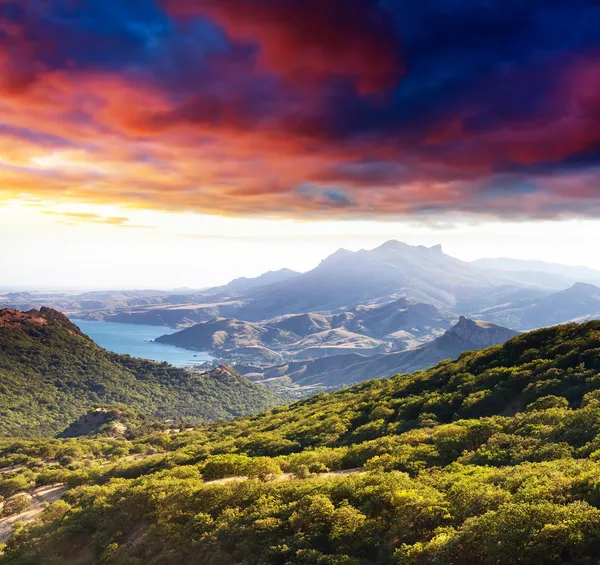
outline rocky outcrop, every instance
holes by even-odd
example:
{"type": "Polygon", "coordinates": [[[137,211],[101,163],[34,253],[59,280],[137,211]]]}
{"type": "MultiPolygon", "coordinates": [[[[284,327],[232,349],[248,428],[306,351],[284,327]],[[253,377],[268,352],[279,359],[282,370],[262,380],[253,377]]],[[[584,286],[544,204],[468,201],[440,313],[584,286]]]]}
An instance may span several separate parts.
{"type": "Polygon", "coordinates": [[[473,345],[475,349],[480,349],[503,343],[516,336],[518,332],[512,330],[489,322],[472,320],[460,315],[458,323],[449,330],[448,334],[455,336],[473,345]]]}

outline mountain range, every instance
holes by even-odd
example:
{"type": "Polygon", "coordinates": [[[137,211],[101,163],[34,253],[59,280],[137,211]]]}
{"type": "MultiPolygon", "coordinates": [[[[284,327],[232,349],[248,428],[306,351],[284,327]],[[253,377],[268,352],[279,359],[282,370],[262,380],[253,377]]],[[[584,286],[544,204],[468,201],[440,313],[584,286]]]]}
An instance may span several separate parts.
{"type": "MultiPolygon", "coordinates": [[[[300,274],[287,270],[274,272],[252,279],[237,279],[228,285],[184,294],[164,294],[153,297],[134,297],[129,305],[95,309],[75,308],[70,314],[91,319],[183,327],[220,318],[230,318],[255,323],[270,322],[273,318],[310,313],[326,315],[343,313],[359,305],[380,306],[405,298],[454,313],[456,320],[461,313],[472,318],[485,318],[489,308],[519,307],[520,301],[533,301],[547,298],[551,302],[555,293],[566,290],[582,280],[577,275],[593,281],[596,272],[588,269],[532,262],[514,262],[509,265],[503,260],[483,260],[470,263],[454,258],[444,253],[441,247],[412,246],[396,241],[389,241],[374,249],[354,252],[341,249],[331,255],[310,271],[300,274]]],[[[544,320],[519,323],[519,316],[513,316],[518,325],[510,326],[518,330],[546,325],[544,320]]],[[[571,321],[568,311],[557,323],[571,321]]],[[[595,316],[595,310],[577,314],[595,316]]]]}
{"type": "Polygon", "coordinates": [[[411,348],[440,335],[457,319],[455,315],[429,304],[418,303],[405,298],[401,298],[382,306],[357,306],[347,311],[331,314],[310,313],[282,316],[263,322],[250,322],[229,318],[218,318],[191,326],[175,333],[159,337],[155,341],[194,350],[204,351],[225,358],[270,364],[278,360],[322,357],[335,354],[353,352],[367,355],[411,348]]]}
{"type": "Polygon", "coordinates": [[[555,325],[569,321],[574,321],[578,322],[600,318],[600,287],[587,283],[576,283],[570,288],[556,292],[539,296],[535,298],[521,299],[481,310],[478,315],[485,316],[485,319],[511,327],[526,330],[555,325]]]}
{"type": "Polygon", "coordinates": [[[469,263],[450,256],[439,246],[413,246],[393,240],[371,250],[349,251],[341,248],[305,274],[286,269],[270,272],[255,278],[240,278],[222,286],[200,290],[180,289],[176,291],[109,291],[82,293],[12,293],[0,296],[0,303],[23,310],[44,303],[55,306],[73,318],[165,326],[183,330],[158,340],[182,347],[206,351],[227,361],[266,366],[344,354],[374,355],[409,350],[436,339],[463,315],[474,320],[483,320],[520,331],[551,325],[600,317],[600,290],[591,281],[597,280],[598,270],[540,262],[502,259],[483,259],[469,263]]]}
{"type": "Polygon", "coordinates": [[[446,359],[454,359],[466,351],[477,350],[504,343],[516,336],[518,332],[487,322],[470,320],[461,316],[458,322],[439,337],[416,348],[404,351],[374,355],[366,357],[355,353],[331,356],[303,361],[294,361],[276,366],[263,368],[241,365],[236,368],[248,378],[266,385],[277,390],[297,391],[313,393],[319,390],[337,389],[370,379],[384,378],[401,373],[409,373],[429,368],[446,359]]]}
{"type": "Polygon", "coordinates": [[[600,270],[593,269],[583,266],[574,266],[555,263],[551,263],[535,260],[523,260],[507,258],[483,258],[471,262],[474,266],[490,270],[512,272],[531,272],[568,278],[573,282],[591,282],[596,284],[600,284],[600,270]]]}

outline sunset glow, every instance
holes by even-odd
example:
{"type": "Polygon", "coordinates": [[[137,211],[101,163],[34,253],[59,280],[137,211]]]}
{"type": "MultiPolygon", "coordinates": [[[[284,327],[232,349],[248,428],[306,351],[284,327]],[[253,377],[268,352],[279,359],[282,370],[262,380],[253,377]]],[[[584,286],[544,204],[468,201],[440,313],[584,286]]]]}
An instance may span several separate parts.
{"type": "Polygon", "coordinates": [[[163,237],[181,237],[165,226],[180,226],[184,236],[248,235],[239,222],[232,231],[226,217],[261,221],[257,234],[345,234],[358,240],[385,230],[385,235],[410,232],[412,223],[431,227],[424,239],[433,240],[438,227],[499,222],[531,223],[597,217],[600,212],[600,42],[598,38],[600,7],[586,0],[563,3],[434,2],[398,3],[385,0],[147,0],[136,2],[0,1],[0,201],[4,235],[16,202],[39,225],[109,227],[117,233],[162,229],[163,237]],[[384,219],[384,228],[363,227],[384,219]],[[318,227],[344,219],[335,229],[318,227]]]}

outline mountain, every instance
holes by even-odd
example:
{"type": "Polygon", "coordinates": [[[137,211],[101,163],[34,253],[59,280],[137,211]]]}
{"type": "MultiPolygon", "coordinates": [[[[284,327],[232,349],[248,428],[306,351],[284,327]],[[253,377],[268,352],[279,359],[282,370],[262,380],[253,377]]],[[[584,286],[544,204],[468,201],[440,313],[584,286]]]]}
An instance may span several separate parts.
{"type": "Polygon", "coordinates": [[[258,365],[273,365],[288,359],[307,359],[351,352],[367,355],[410,348],[435,338],[449,328],[455,319],[455,315],[427,304],[421,304],[403,298],[382,306],[358,306],[347,312],[325,315],[311,313],[278,317],[264,322],[256,323],[230,318],[218,318],[192,326],[171,334],[161,336],[155,341],[193,350],[209,352],[221,358],[258,365]]]}
{"type": "Polygon", "coordinates": [[[481,312],[485,312],[494,307],[502,307],[511,304],[516,306],[520,304],[525,304],[529,301],[534,301],[550,295],[555,291],[550,289],[530,288],[516,288],[508,285],[499,287],[491,292],[472,298],[459,301],[454,308],[456,312],[469,316],[474,316],[481,312]]]}
{"type": "Polygon", "coordinates": [[[174,333],[161,336],[156,338],[156,342],[169,344],[188,349],[209,352],[222,357],[234,356],[238,359],[249,357],[253,362],[270,363],[281,361],[283,357],[274,350],[296,341],[298,337],[288,331],[230,318],[216,318],[210,321],[198,324],[174,333]]]}
{"type": "Polygon", "coordinates": [[[96,311],[86,315],[94,318],[118,322],[143,323],[176,327],[207,321],[215,317],[232,318],[252,322],[260,322],[283,316],[311,313],[324,314],[337,314],[350,310],[358,305],[379,306],[404,298],[420,303],[427,303],[441,309],[452,310],[458,302],[484,296],[500,289],[536,288],[537,283],[516,280],[514,274],[499,272],[492,273],[471,264],[446,255],[440,247],[411,246],[397,241],[389,241],[375,249],[353,252],[340,249],[322,261],[314,270],[301,274],[285,273],[284,280],[233,292],[224,286],[190,298],[189,304],[157,305],[106,311],[96,311]]]}
{"type": "Polygon", "coordinates": [[[348,313],[344,326],[351,331],[379,338],[391,338],[399,342],[405,342],[406,347],[424,340],[428,340],[448,329],[456,319],[456,315],[446,310],[440,309],[430,304],[416,302],[405,298],[397,300],[379,307],[357,307],[348,313]]]}
{"type": "MultiPolygon", "coordinates": [[[[117,322],[183,327],[217,318],[233,318],[250,322],[264,322],[277,318],[306,314],[321,315],[338,314],[349,311],[358,305],[382,306],[402,298],[473,317],[483,310],[512,302],[520,294],[535,298],[565,289],[584,278],[573,278],[578,275],[599,280],[595,271],[584,268],[564,268],[550,264],[522,262],[507,264],[505,260],[482,260],[468,263],[445,254],[440,246],[414,246],[391,240],[372,250],[351,251],[340,249],[325,259],[313,270],[300,274],[287,269],[266,273],[254,279],[240,278],[224,286],[186,294],[172,293],[133,296],[114,294],[55,298],[45,297],[59,303],[61,308],[76,317],[117,322]]],[[[29,305],[34,298],[24,294],[18,299],[29,305]]]]}
{"type": "Polygon", "coordinates": [[[501,279],[490,275],[484,270],[444,254],[440,245],[429,248],[422,246],[412,246],[396,241],[389,241],[375,249],[353,252],[341,249],[321,262],[315,269],[287,281],[269,286],[249,295],[250,299],[238,317],[255,320],[283,314],[348,309],[355,305],[381,301],[388,302],[394,298],[402,296],[441,307],[452,305],[460,298],[471,296],[504,283],[501,279]]]}
{"type": "Polygon", "coordinates": [[[510,272],[523,272],[527,271],[547,274],[548,275],[556,275],[570,279],[574,282],[600,282],[600,270],[593,269],[583,266],[575,266],[532,260],[524,260],[505,258],[483,258],[470,262],[479,268],[510,272]]]}
{"type": "Polygon", "coordinates": [[[409,373],[428,368],[445,359],[454,359],[466,351],[478,350],[494,345],[503,343],[516,336],[518,332],[487,322],[470,320],[461,316],[458,323],[438,338],[415,349],[366,357],[355,355],[340,355],[303,362],[294,362],[261,370],[255,367],[244,368],[243,372],[253,379],[264,383],[288,385],[311,392],[317,389],[334,389],[371,379],[389,377],[398,373],[409,373]]]}
{"type": "Polygon", "coordinates": [[[289,331],[299,336],[304,337],[324,332],[328,330],[342,329],[352,333],[390,342],[397,348],[401,349],[413,347],[422,342],[431,340],[450,328],[457,318],[455,314],[429,304],[421,303],[403,297],[382,305],[358,305],[346,311],[327,315],[310,313],[277,317],[264,323],[289,331]]]}
{"type": "MultiPolygon", "coordinates": [[[[298,335],[275,324],[260,324],[225,318],[217,318],[211,321],[198,324],[171,334],[160,336],[155,341],[193,350],[208,352],[222,359],[264,365],[271,365],[283,362],[287,358],[304,358],[319,357],[352,350],[368,354],[391,349],[392,345],[383,341],[347,331],[341,328],[333,329],[329,327],[323,330],[303,336],[298,335]]],[[[284,322],[283,326],[289,325],[284,322]]]]}
{"type": "Polygon", "coordinates": [[[176,292],[153,290],[107,290],[105,291],[91,291],[82,293],[66,292],[25,292],[0,294],[0,306],[18,309],[24,311],[50,305],[53,308],[66,313],[73,313],[92,312],[98,310],[115,310],[125,308],[147,308],[158,305],[180,304],[187,302],[202,294],[198,291],[176,292]]]}
{"type": "MultiPolygon", "coordinates": [[[[3,512],[13,516],[0,519],[0,541],[9,541],[0,555],[0,565],[119,565],[123,564],[242,565],[278,564],[311,565],[401,565],[596,564],[600,542],[598,498],[600,423],[600,321],[544,329],[515,337],[503,345],[464,354],[424,372],[371,381],[334,393],[321,395],[253,417],[173,435],[159,433],[133,440],[88,438],[0,442],[0,491],[6,499],[3,512]],[[38,517],[11,539],[11,522],[38,517]],[[15,501],[18,497],[31,499],[39,505],[22,513],[15,501]],[[49,492],[66,498],[44,509],[40,503],[49,492]]],[[[473,327],[463,322],[459,337],[472,335],[473,327]]]]}
{"type": "Polygon", "coordinates": [[[546,326],[550,326],[571,321],[583,321],[591,319],[600,318],[600,287],[586,283],[576,283],[568,289],[536,298],[505,304],[480,311],[480,315],[492,321],[522,330],[532,329],[546,326]]]}
{"type": "Polygon", "coordinates": [[[223,287],[222,290],[231,292],[240,293],[248,291],[259,287],[289,280],[299,275],[300,273],[286,268],[276,271],[269,271],[255,278],[250,278],[242,277],[233,280],[223,287]]]}
{"type": "Polygon", "coordinates": [[[49,308],[43,308],[25,313],[8,309],[0,310],[0,435],[37,436],[55,434],[97,405],[125,405],[148,415],[161,418],[184,418],[198,421],[232,417],[258,411],[278,403],[277,397],[243,378],[232,370],[194,375],[163,363],[157,363],[114,354],[100,348],[63,315],[49,308]]]}

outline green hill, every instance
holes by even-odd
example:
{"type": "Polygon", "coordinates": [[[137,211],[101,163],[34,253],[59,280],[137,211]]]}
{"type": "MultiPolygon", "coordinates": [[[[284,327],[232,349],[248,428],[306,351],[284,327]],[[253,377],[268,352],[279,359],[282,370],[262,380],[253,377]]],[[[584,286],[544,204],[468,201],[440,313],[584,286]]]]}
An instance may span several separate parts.
{"type": "Polygon", "coordinates": [[[330,395],[324,394],[258,415],[175,435],[156,434],[133,440],[98,438],[5,441],[0,444],[0,476],[0,496],[8,497],[40,485],[64,483],[70,488],[62,500],[41,513],[37,521],[18,530],[0,557],[0,565],[141,565],[217,565],[414,565],[597,564],[600,544],[600,321],[546,329],[518,336],[502,346],[467,354],[425,372],[368,382],[330,395]]]}
{"type": "Polygon", "coordinates": [[[60,432],[94,406],[122,404],[151,416],[192,421],[213,420],[258,412],[276,404],[277,397],[233,372],[221,371],[199,375],[193,375],[164,363],[157,363],[114,354],[100,348],[63,315],[51,309],[44,308],[24,313],[6,309],[0,311],[0,436],[48,436],[60,432]]]}

